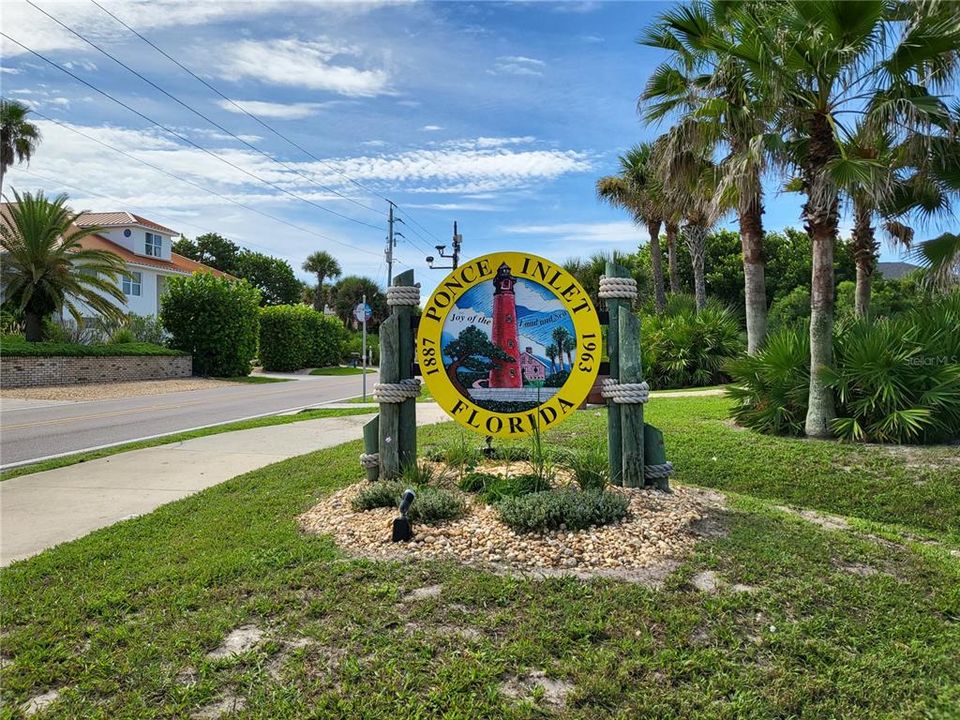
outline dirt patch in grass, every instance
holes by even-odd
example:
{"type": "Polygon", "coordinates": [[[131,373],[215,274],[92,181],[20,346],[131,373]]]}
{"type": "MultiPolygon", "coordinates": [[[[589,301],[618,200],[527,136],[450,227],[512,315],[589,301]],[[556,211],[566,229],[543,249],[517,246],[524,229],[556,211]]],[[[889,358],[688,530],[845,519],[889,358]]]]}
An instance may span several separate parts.
{"type": "Polygon", "coordinates": [[[562,680],[549,678],[543,671],[533,670],[522,675],[509,677],[500,684],[500,691],[504,696],[516,700],[531,700],[550,708],[561,709],[565,707],[567,697],[574,687],[571,683],[562,680]]]}
{"type": "Polygon", "coordinates": [[[889,455],[902,460],[907,467],[919,469],[939,470],[960,467],[960,446],[949,447],[941,446],[932,446],[928,447],[901,445],[884,445],[879,447],[889,455]]]}
{"type": "Polygon", "coordinates": [[[33,716],[43,711],[49,706],[59,699],[60,693],[58,690],[52,690],[33,697],[21,705],[20,709],[24,716],[29,717],[33,716]]]}
{"type": "Polygon", "coordinates": [[[814,524],[824,529],[836,531],[843,530],[850,530],[851,527],[846,519],[839,516],[831,515],[810,510],[799,510],[787,506],[777,505],[776,509],[789,514],[794,515],[814,524]]]}
{"type": "Polygon", "coordinates": [[[221,645],[206,654],[206,660],[218,660],[244,653],[258,645],[264,637],[263,631],[255,625],[246,625],[234,630],[225,637],[221,645]]]}
{"type": "Polygon", "coordinates": [[[190,715],[191,720],[215,720],[220,717],[229,713],[238,712],[244,709],[246,703],[244,699],[231,693],[227,693],[219,700],[208,705],[204,706],[190,715]]]}
{"type": "MultiPolygon", "coordinates": [[[[718,532],[719,520],[710,520],[724,500],[721,494],[678,485],[670,494],[648,489],[610,488],[614,492],[627,496],[630,514],[619,523],[577,531],[560,530],[541,533],[517,533],[500,521],[497,510],[473,496],[466,497],[467,511],[464,518],[434,526],[416,525],[414,539],[408,543],[391,543],[391,525],[397,511],[386,507],[354,513],[350,501],[366,485],[365,480],[330,495],[298,519],[306,532],[331,535],[339,546],[353,555],[393,560],[454,559],[464,563],[488,567],[495,572],[548,577],[564,574],[586,577],[611,577],[657,586],[675,569],[678,559],[687,555],[701,536],[694,528],[695,523],[704,523],[718,532]]],[[[423,587],[407,596],[403,602],[419,599],[417,593],[429,595],[437,590],[423,587]]]]}

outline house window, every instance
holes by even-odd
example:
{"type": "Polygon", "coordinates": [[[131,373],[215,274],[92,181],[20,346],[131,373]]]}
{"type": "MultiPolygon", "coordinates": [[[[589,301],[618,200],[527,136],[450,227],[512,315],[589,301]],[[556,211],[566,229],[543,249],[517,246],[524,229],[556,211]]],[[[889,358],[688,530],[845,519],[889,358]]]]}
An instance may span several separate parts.
{"type": "Polygon", "coordinates": [[[142,278],[142,274],[139,272],[132,272],[128,275],[124,275],[122,279],[122,290],[125,295],[130,296],[141,296],[142,278]]]}
{"type": "Polygon", "coordinates": [[[145,251],[147,256],[161,257],[162,253],[162,236],[147,231],[146,236],[145,251]]]}

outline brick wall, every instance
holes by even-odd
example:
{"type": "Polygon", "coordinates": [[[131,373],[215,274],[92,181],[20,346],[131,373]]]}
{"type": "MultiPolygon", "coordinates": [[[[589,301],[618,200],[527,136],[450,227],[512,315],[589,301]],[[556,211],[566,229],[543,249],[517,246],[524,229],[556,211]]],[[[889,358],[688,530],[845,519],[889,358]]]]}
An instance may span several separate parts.
{"type": "Polygon", "coordinates": [[[111,357],[26,357],[4,356],[0,358],[0,387],[9,388],[146,380],[188,377],[192,375],[192,356],[133,356],[111,357]]]}

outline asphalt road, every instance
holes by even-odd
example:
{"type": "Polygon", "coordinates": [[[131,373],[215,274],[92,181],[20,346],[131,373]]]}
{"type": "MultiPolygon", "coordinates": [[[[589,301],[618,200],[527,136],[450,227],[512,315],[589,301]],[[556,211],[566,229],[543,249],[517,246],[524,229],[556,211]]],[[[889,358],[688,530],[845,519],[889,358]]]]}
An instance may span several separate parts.
{"type": "MultiPolygon", "coordinates": [[[[4,467],[23,462],[258,416],[283,413],[360,395],[362,377],[356,376],[310,376],[290,382],[261,384],[226,384],[221,388],[198,390],[129,398],[57,404],[39,404],[35,407],[24,408],[21,403],[0,404],[0,463],[4,467]]],[[[377,375],[367,375],[368,391],[377,380],[377,375]]]]}

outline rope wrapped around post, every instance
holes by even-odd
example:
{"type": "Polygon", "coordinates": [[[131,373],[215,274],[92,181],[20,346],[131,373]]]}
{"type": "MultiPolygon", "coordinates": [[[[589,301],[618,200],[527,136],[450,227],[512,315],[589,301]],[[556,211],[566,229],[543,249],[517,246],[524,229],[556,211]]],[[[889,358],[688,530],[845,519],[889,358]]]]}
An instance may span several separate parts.
{"type": "Polygon", "coordinates": [[[421,381],[416,378],[406,378],[397,383],[378,383],[374,385],[373,392],[374,399],[379,403],[401,403],[409,399],[416,399],[420,394],[421,381]]]}
{"type": "Polygon", "coordinates": [[[361,453],[359,457],[359,461],[362,468],[367,469],[379,469],[379,453],[361,453]]]}
{"type": "Polygon", "coordinates": [[[651,465],[645,465],[644,470],[644,478],[649,481],[666,480],[672,475],[673,470],[673,466],[671,462],[667,461],[666,463],[651,465]]]}
{"type": "Polygon", "coordinates": [[[642,404],[648,402],[649,396],[649,387],[646,382],[634,383],[619,383],[616,379],[610,378],[603,380],[601,393],[604,398],[611,400],[615,403],[620,404],[642,404]]]}
{"type": "Polygon", "coordinates": [[[637,283],[635,279],[627,277],[613,277],[601,276],[599,283],[599,297],[604,300],[613,299],[634,300],[637,296],[637,283]]]}
{"type": "Polygon", "coordinates": [[[419,306],[420,302],[420,286],[419,284],[411,286],[391,286],[387,288],[387,302],[388,306],[419,306]]]}

